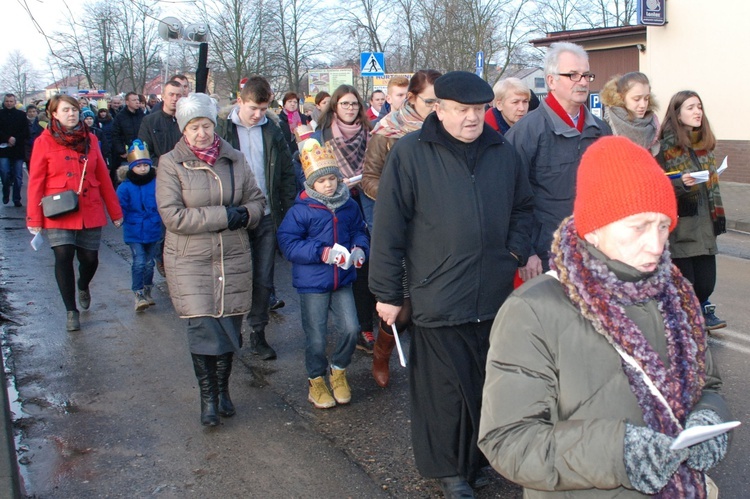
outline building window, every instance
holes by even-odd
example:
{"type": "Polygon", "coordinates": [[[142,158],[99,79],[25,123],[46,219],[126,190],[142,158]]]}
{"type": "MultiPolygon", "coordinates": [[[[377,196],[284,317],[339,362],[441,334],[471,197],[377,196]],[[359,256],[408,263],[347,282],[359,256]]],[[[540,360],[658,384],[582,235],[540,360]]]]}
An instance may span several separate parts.
{"type": "Polygon", "coordinates": [[[545,81],[543,77],[538,77],[534,78],[534,84],[535,88],[544,88],[545,86],[545,81]]]}

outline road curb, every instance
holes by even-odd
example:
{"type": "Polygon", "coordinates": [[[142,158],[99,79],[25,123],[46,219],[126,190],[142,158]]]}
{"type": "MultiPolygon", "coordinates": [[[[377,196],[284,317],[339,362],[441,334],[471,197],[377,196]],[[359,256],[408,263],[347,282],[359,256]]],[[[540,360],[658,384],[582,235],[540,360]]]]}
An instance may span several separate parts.
{"type": "Polygon", "coordinates": [[[12,419],[7,389],[7,383],[5,372],[4,358],[0,354],[0,382],[2,382],[2,396],[3,414],[0,420],[0,464],[0,498],[21,498],[19,472],[13,432],[12,419]]]}

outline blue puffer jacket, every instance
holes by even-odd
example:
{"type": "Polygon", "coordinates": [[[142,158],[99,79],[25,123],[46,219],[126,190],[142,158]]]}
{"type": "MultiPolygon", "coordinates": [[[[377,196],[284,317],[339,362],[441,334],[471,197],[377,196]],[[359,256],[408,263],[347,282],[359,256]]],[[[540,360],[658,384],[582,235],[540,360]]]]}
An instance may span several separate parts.
{"type": "Polygon", "coordinates": [[[334,291],[353,282],[356,277],[356,271],[353,266],[346,270],[333,265],[323,263],[321,259],[324,249],[337,243],[345,247],[350,251],[355,246],[361,248],[369,259],[369,237],[358,205],[351,199],[333,212],[316,200],[311,198],[304,191],[297,196],[294,206],[287,213],[277,232],[279,245],[286,259],[293,263],[293,285],[299,293],[321,293],[334,291]]]}
{"type": "Polygon", "coordinates": [[[155,178],[144,185],[137,185],[126,178],[117,189],[117,193],[124,216],[123,230],[125,243],[152,243],[162,239],[162,225],[160,216],[158,212],[155,193],[156,182],[155,178]]]}

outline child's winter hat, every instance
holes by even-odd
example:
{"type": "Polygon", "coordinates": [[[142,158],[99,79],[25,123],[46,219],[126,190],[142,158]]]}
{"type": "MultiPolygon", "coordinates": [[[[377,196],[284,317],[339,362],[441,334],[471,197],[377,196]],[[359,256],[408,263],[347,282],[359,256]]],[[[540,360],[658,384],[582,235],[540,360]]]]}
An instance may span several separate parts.
{"type": "Polygon", "coordinates": [[[88,117],[93,118],[95,119],[95,115],[93,111],[89,108],[87,107],[82,110],[81,115],[81,119],[83,120],[88,117]]]}
{"type": "Polygon", "coordinates": [[[321,146],[317,140],[310,139],[305,142],[304,148],[300,152],[300,159],[306,179],[306,184],[312,187],[316,180],[321,177],[327,175],[334,174],[341,179],[341,174],[334,154],[330,147],[326,146],[321,146]]]}
{"type": "Polygon", "coordinates": [[[622,136],[607,136],[599,139],[586,150],[582,157],[577,174],[576,198],[574,204],[574,218],[577,231],[581,237],[599,228],[632,215],[649,212],[662,213],[671,219],[670,231],[674,229],[677,223],[676,199],[671,182],[648,151],[622,136]]]}
{"type": "Polygon", "coordinates": [[[140,164],[145,164],[152,165],[148,148],[147,148],[146,144],[139,139],[135,139],[129,148],[127,156],[128,168],[131,169],[140,164]]]}

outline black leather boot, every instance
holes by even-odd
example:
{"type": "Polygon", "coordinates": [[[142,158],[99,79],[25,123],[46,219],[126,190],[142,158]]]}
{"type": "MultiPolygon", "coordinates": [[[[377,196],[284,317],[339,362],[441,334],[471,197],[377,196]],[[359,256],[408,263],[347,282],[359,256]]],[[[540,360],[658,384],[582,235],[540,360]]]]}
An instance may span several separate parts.
{"type": "Polygon", "coordinates": [[[195,373],[199,384],[201,404],[201,423],[206,426],[217,426],[219,423],[219,417],[217,413],[218,407],[217,357],[218,356],[191,354],[195,373]]]}
{"type": "Polygon", "coordinates": [[[236,413],[235,408],[231,400],[228,388],[232,367],[233,357],[233,353],[229,352],[218,356],[216,365],[218,384],[218,411],[220,416],[225,417],[231,417],[236,413]]]}
{"type": "Polygon", "coordinates": [[[271,360],[276,359],[277,355],[273,348],[268,345],[265,338],[265,331],[252,331],[250,335],[250,353],[258,356],[263,360],[271,360]]]}

